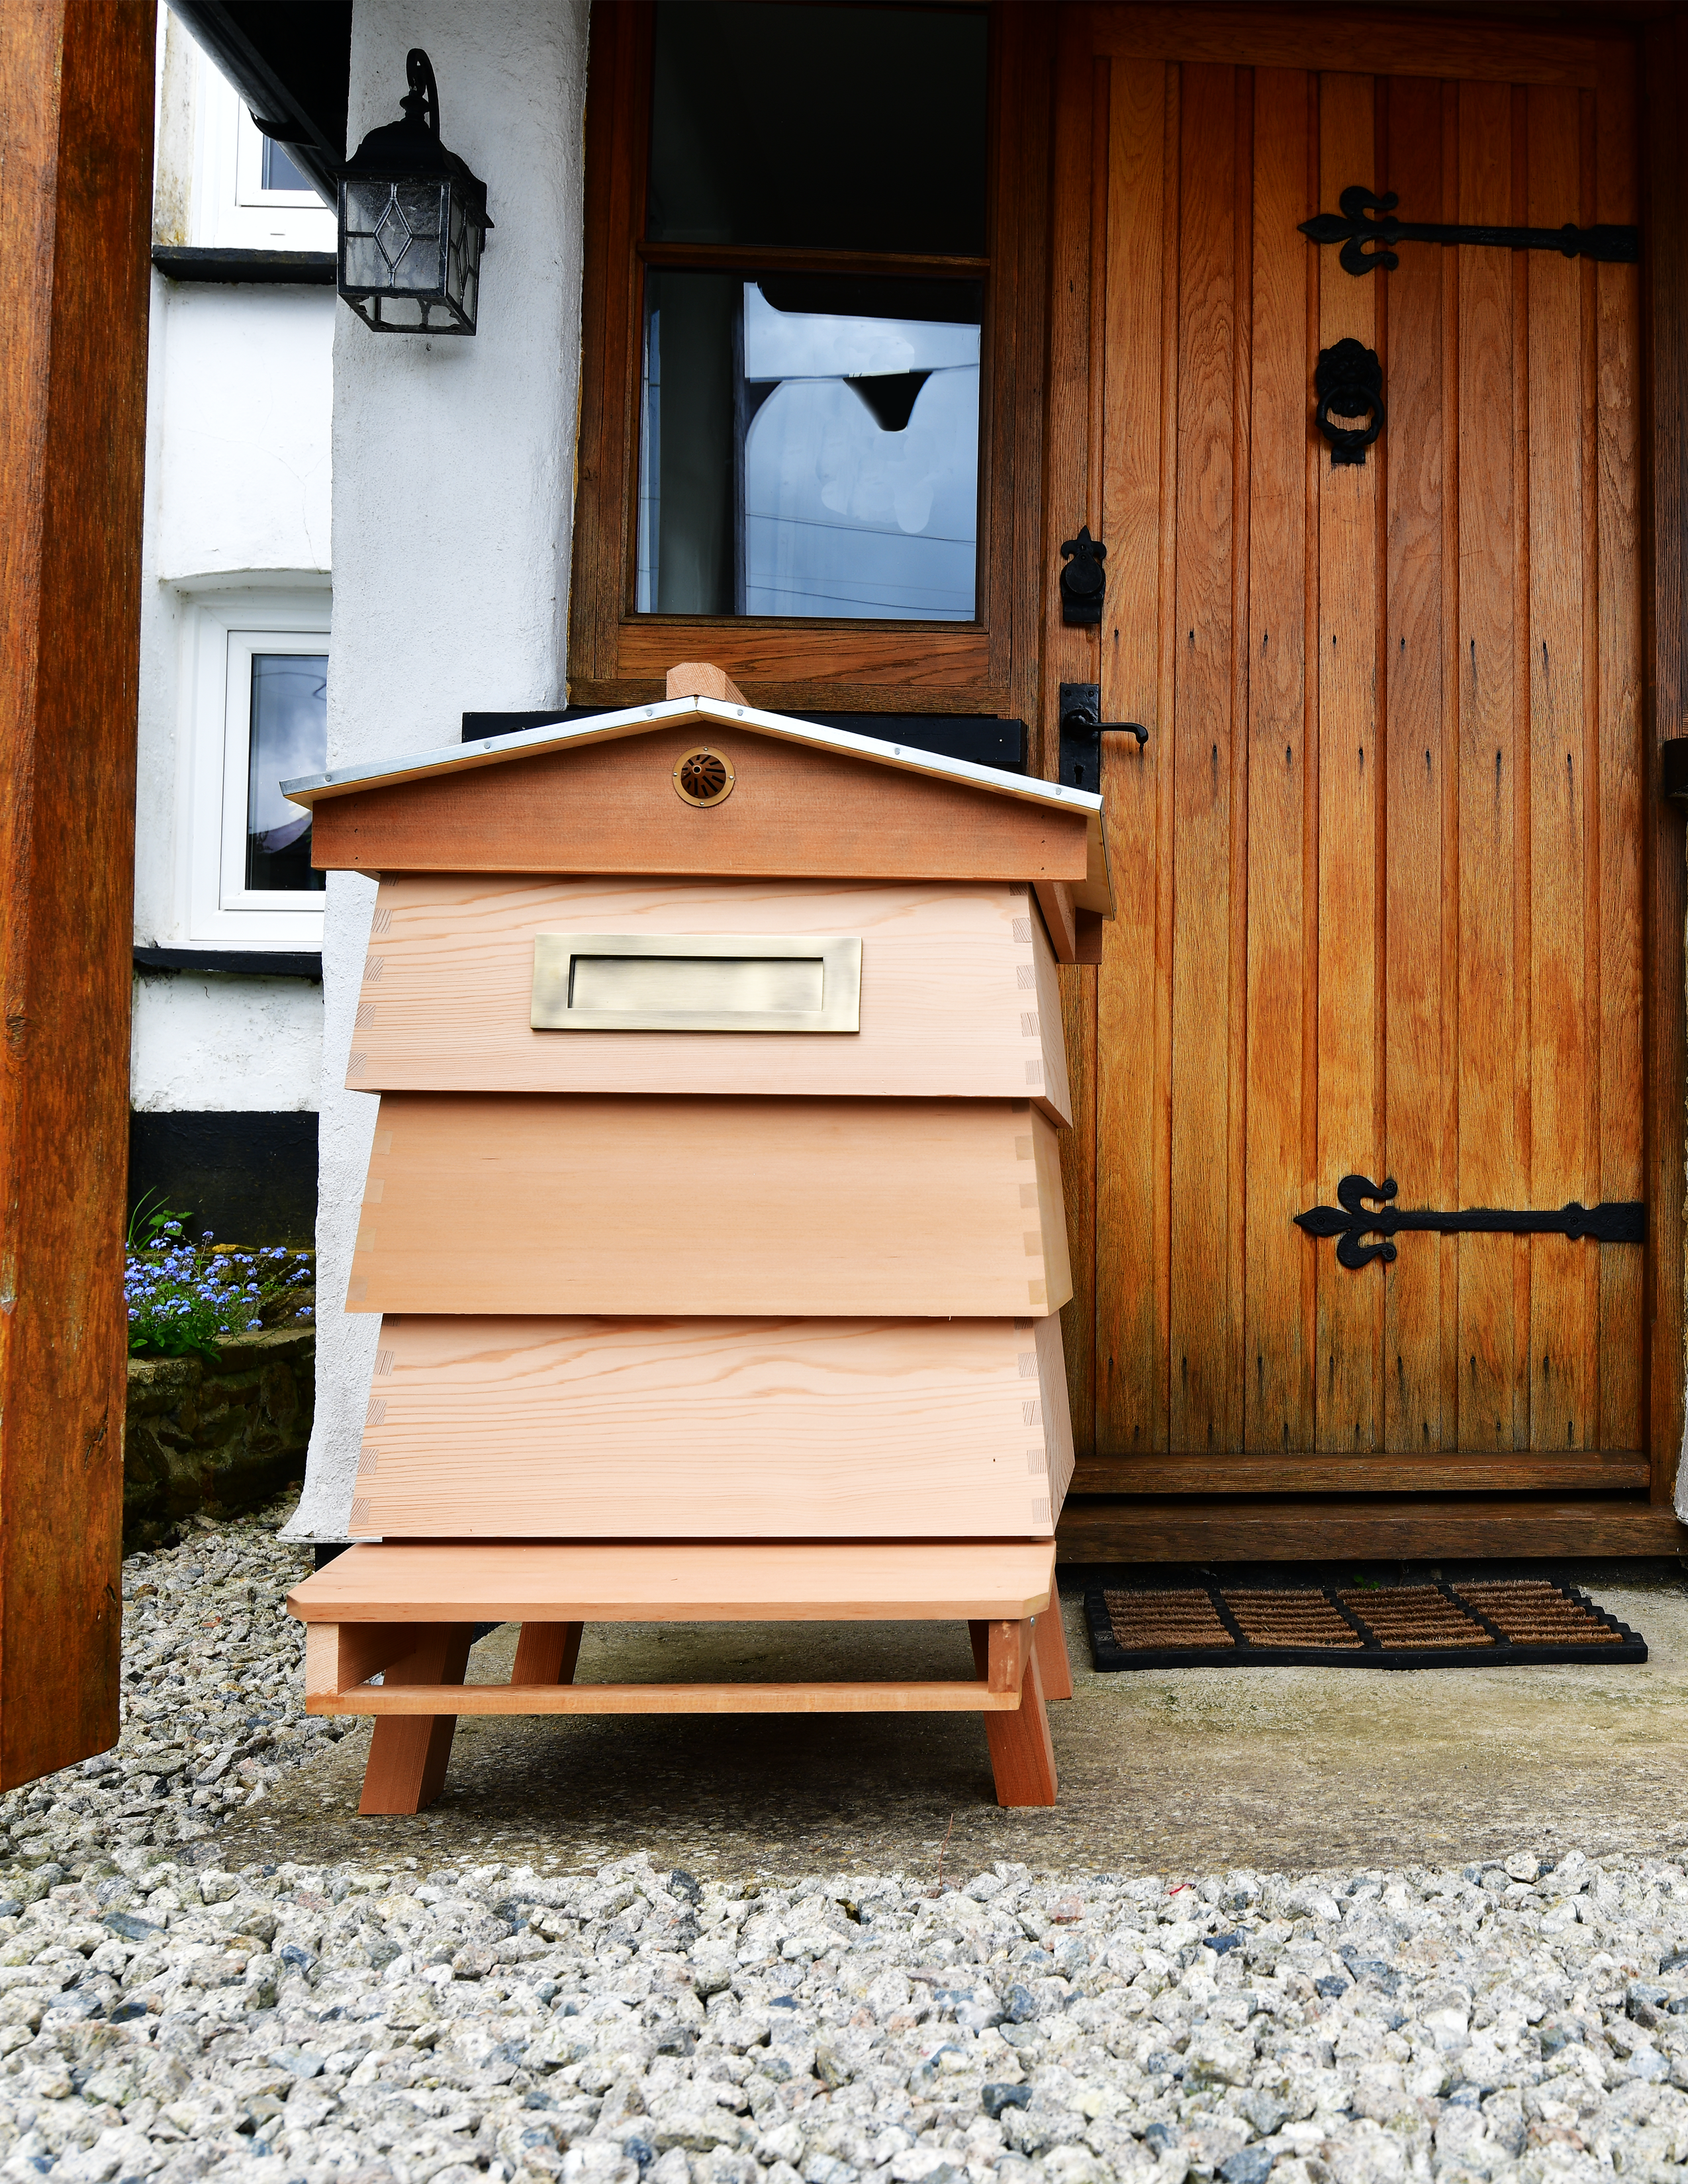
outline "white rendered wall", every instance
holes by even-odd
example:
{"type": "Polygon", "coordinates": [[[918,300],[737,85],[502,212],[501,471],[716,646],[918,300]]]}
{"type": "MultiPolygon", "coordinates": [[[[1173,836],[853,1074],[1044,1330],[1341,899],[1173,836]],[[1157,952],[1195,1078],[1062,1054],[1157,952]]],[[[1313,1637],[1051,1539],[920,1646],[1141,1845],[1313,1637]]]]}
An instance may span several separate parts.
{"type": "MultiPolygon", "coordinates": [[[[482,264],[478,332],[473,339],[375,335],[342,305],[334,335],[334,641],[329,695],[329,766],[371,762],[458,741],[463,710],[534,709],[563,698],[578,373],[586,0],[357,0],[353,22],[348,145],[398,115],[409,47],[427,50],[439,85],[442,138],[487,182],[493,228],[482,264]]],[[[317,1402],[305,1492],[290,1536],[344,1539],[379,1320],[341,1311],[378,1100],[343,1088],[375,889],[358,875],[330,874],[324,954],[326,1017],[320,1103],[317,1402]]],[[[440,1249],[449,1252],[449,1208],[442,1208],[440,1249]]]]}
{"type": "Polygon", "coordinates": [[[131,1106],[145,1112],[308,1112],[317,1106],[322,1051],[321,989],[302,979],[176,972],[138,975],[131,1061],[131,1106]]]}
{"type": "MultiPolygon", "coordinates": [[[[153,272],[151,292],[139,701],[135,940],[142,946],[197,945],[188,924],[194,607],[199,599],[329,594],[332,292],[326,289],[177,284],[153,272]]],[[[136,978],[131,1055],[132,1104],[152,1111],[306,1111],[315,1106],[321,1050],[321,989],[304,981],[174,975],[136,978]]],[[[257,136],[237,98],[175,20],[161,13],[153,239],[181,245],[331,248],[334,220],[323,204],[242,205],[236,168],[250,168],[257,136]]]]}

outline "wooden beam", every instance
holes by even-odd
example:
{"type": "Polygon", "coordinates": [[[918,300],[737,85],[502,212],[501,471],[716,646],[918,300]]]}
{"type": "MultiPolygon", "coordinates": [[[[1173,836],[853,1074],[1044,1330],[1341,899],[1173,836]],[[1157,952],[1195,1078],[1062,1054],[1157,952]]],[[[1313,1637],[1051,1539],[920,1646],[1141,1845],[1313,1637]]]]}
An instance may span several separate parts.
{"type": "Polygon", "coordinates": [[[1058,1560],[1067,1563],[1240,1562],[1362,1557],[1673,1556],[1688,1552],[1688,1529],[1640,1496],[1562,1497],[1382,1495],[1067,1500],[1058,1535],[1058,1560]]]}
{"type": "MultiPolygon", "coordinates": [[[[1000,1692],[972,1680],[946,1680],[932,1681],[839,1683],[510,1684],[443,1685],[440,1683],[384,1684],[310,1696],[306,1709],[313,1714],[451,1719],[464,1715],[569,1715],[878,1713],[932,1712],[1012,1712],[1021,1706],[1020,1687],[1000,1692]],[[454,1715],[440,1718],[439,1708],[448,1704],[454,1715]]],[[[417,1807],[364,1804],[362,1811],[415,1810],[417,1807]]]]}
{"type": "Polygon", "coordinates": [[[119,1733],[120,1521],[126,1353],[121,1252],[126,1171],[138,632],[154,54],[152,0],[36,0],[0,10],[0,143],[4,148],[4,216],[0,226],[0,1789],[8,1789],[113,1745],[119,1733]]]}
{"type": "MultiPolygon", "coordinates": [[[[1604,1492],[1648,1486],[1650,1462],[1645,1452],[1596,1451],[1555,1452],[1451,1451],[1425,1457],[1388,1453],[1367,1458],[1363,1482],[1371,1493],[1490,1494],[1544,1489],[1559,1496],[1592,1489],[1604,1492]]],[[[1357,1484],[1354,1458],[1346,1453],[1314,1454],[1232,1453],[1212,1457],[1197,1451],[1082,1458],[1076,1466],[1071,1490],[1083,1495],[1351,1493],[1357,1484]]]]}
{"type": "Polygon", "coordinates": [[[1649,566],[1645,627],[1646,758],[1638,816],[1646,864],[1646,969],[1643,999],[1647,1021],[1644,1189],[1648,1203],[1649,1385],[1645,1408],[1655,1461],[1652,1499],[1669,1511],[1683,1436],[1685,1301],[1683,1191],[1685,1071],[1688,1071],[1688,1012],[1685,1011],[1683,827],[1676,809],[1662,794],[1660,742],[1688,733],[1688,163],[1681,137],[1688,111],[1688,25],[1679,10],[1647,25],[1643,36],[1641,209],[1644,238],[1644,354],[1647,428],[1641,519],[1649,566]]]}

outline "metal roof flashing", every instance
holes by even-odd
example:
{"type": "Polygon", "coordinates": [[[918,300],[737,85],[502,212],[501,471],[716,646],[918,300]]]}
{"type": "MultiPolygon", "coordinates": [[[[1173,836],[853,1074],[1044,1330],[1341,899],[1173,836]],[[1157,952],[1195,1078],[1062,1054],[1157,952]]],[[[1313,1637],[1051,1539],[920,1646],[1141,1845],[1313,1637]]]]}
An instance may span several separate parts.
{"type": "Polygon", "coordinates": [[[509,735],[415,753],[398,761],[345,768],[298,777],[280,784],[284,797],[307,808],[325,799],[410,781],[515,762],[526,757],[639,735],[660,726],[695,718],[719,727],[731,727],[980,788],[992,794],[1087,815],[1090,841],[1089,872],[1072,890],[1080,907],[1114,915],[1101,796],[1034,777],[1017,774],[709,697],[682,697],[596,716],[586,721],[544,726],[509,735]]]}

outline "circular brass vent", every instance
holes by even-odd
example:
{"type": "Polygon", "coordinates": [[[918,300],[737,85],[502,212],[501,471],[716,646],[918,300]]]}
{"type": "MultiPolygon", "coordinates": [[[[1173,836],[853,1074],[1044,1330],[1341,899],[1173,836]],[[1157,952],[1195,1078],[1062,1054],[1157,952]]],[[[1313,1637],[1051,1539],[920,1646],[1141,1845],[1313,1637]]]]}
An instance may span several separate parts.
{"type": "Polygon", "coordinates": [[[731,794],[735,782],[734,770],[722,754],[705,745],[684,753],[674,766],[672,778],[677,793],[686,801],[698,806],[710,806],[721,803],[731,794]]]}

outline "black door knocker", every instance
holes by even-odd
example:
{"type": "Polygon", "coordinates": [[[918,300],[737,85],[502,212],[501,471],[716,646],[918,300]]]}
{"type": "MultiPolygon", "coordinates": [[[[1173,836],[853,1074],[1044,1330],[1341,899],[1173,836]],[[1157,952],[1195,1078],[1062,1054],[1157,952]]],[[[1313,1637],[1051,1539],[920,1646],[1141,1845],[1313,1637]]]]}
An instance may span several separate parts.
{"type": "Polygon", "coordinates": [[[1083,526],[1075,538],[1062,542],[1061,549],[1064,560],[1059,581],[1064,623],[1072,626],[1096,626],[1101,622],[1106,582],[1102,564],[1108,552],[1105,544],[1092,539],[1087,526],[1083,526]]]}
{"type": "Polygon", "coordinates": [[[1315,375],[1315,391],[1318,398],[1313,422],[1332,447],[1332,465],[1364,465],[1367,448],[1380,436],[1387,413],[1382,393],[1382,369],[1377,353],[1351,337],[1320,352],[1315,375]],[[1336,418],[1368,419],[1364,424],[1334,422],[1336,418]]]}

